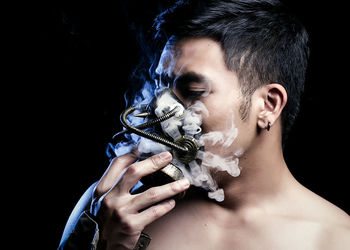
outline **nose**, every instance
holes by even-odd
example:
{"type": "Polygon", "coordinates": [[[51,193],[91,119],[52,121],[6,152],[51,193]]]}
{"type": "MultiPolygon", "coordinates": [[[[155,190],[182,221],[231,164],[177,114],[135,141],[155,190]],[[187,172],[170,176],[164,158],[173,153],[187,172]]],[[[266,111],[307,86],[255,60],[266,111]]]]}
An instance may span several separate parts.
{"type": "Polygon", "coordinates": [[[190,106],[191,102],[190,104],[188,100],[187,102],[186,100],[176,88],[172,86],[169,87],[169,88],[171,91],[171,93],[177,100],[182,106],[186,108],[190,106]]]}
{"type": "Polygon", "coordinates": [[[177,98],[183,103],[184,103],[185,99],[184,99],[176,88],[172,86],[169,87],[170,89],[177,98]]]}

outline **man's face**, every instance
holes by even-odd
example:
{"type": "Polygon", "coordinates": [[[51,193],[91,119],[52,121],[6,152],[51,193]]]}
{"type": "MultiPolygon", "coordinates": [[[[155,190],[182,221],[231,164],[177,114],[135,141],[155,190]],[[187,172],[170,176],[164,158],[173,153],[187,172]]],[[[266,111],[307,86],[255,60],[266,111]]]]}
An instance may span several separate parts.
{"type": "Polygon", "coordinates": [[[236,74],[228,69],[224,60],[224,54],[219,44],[211,39],[199,38],[201,39],[189,39],[177,41],[175,45],[163,52],[158,69],[159,74],[171,79],[169,83],[174,93],[188,106],[197,101],[201,101],[209,112],[208,116],[202,114],[202,133],[204,134],[209,132],[218,131],[230,133],[234,130],[238,131],[238,135],[232,144],[225,148],[207,145],[205,149],[225,157],[236,153],[241,150],[245,151],[251,142],[256,132],[256,123],[255,116],[250,113],[247,119],[242,121],[239,111],[244,99],[240,90],[238,78],[236,74]]]}

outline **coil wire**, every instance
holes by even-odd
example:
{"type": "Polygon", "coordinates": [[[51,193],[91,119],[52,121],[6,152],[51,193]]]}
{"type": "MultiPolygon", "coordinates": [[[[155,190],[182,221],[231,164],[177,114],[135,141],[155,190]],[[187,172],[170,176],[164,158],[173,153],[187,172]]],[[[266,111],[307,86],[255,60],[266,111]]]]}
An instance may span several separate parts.
{"type": "Polygon", "coordinates": [[[127,120],[128,115],[129,115],[137,109],[140,107],[134,106],[127,108],[121,115],[121,120],[120,118],[122,125],[127,129],[121,132],[124,132],[122,133],[129,132],[130,132],[149,139],[155,141],[171,148],[176,151],[181,151],[182,153],[186,153],[189,151],[188,147],[177,144],[167,139],[157,135],[141,130],[142,129],[146,128],[166,120],[170,118],[176,114],[177,108],[175,108],[170,111],[164,115],[158,118],[136,126],[131,125],[127,120]]]}

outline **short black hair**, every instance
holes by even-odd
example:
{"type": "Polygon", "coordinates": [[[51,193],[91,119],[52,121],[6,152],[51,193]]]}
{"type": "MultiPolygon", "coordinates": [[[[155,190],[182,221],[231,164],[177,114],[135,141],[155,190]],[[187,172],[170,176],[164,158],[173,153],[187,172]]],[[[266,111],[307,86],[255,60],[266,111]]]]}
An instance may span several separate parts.
{"type": "MultiPolygon", "coordinates": [[[[236,72],[241,83],[242,92],[248,101],[246,107],[250,106],[250,97],[258,87],[271,83],[279,83],[287,90],[288,100],[282,114],[283,137],[284,141],[290,130],[300,109],[300,102],[303,91],[309,55],[308,36],[306,29],[298,19],[284,4],[276,0],[181,0],[155,18],[154,26],[155,30],[155,39],[161,39],[166,40],[174,36],[178,39],[191,38],[209,38],[220,43],[225,55],[225,61],[228,68],[236,72]]],[[[247,116],[247,107],[240,111],[243,119],[247,116]]]]}

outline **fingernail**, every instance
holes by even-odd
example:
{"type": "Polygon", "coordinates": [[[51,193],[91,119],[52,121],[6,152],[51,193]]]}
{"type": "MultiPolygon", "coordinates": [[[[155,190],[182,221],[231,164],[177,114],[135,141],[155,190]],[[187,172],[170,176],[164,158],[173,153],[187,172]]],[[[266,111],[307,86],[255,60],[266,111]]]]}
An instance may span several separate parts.
{"type": "Polygon", "coordinates": [[[175,205],[175,201],[176,200],[172,199],[168,201],[171,206],[174,206],[175,205]]]}
{"type": "Polygon", "coordinates": [[[184,178],[180,180],[180,185],[184,187],[186,187],[190,186],[190,183],[188,179],[184,178]]]}
{"type": "Polygon", "coordinates": [[[163,152],[159,154],[159,156],[162,161],[166,161],[171,159],[172,157],[172,156],[169,152],[165,151],[167,152],[163,152]]]}

